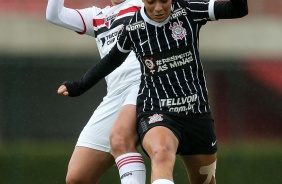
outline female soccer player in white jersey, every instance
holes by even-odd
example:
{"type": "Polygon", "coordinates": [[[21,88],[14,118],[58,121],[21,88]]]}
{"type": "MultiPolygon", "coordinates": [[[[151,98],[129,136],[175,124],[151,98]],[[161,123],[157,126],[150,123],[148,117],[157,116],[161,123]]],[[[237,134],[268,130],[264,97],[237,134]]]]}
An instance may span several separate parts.
{"type": "Polygon", "coordinates": [[[191,184],[215,184],[215,178],[217,143],[214,126],[208,99],[208,92],[203,67],[200,60],[199,51],[199,32],[201,27],[209,21],[220,19],[240,18],[248,14],[247,0],[214,1],[172,0],[143,0],[145,6],[138,11],[132,18],[125,22],[117,43],[109,53],[95,66],[88,70],[78,82],[63,82],[70,96],[78,96],[94,85],[102,78],[121,64],[130,52],[134,51],[141,65],[141,80],[137,102],[137,128],[142,147],[152,160],[152,171],[151,180],[153,184],[173,184],[173,170],[176,153],[180,155],[188,172],[191,184]]]}
{"type": "MultiPolygon", "coordinates": [[[[97,183],[104,172],[114,164],[114,160],[111,153],[115,156],[119,170],[122,183],[145,184],[145,176],[146,178],[145,166],[141,155],[137,152],[136,145],[138,141],[138,136],[136,130],[136,101],[140,79],[140,66],[133,51],[127,58],[124,64],[105,77],[107,85],[107,94],[90,119],[82,131],[79,137],[68,167],[66,183],[70,184],[77,183],[97,183]],[[112,135],[112,151],[110,148],[110,131],[115,121],[112,135]],[[126,177],[123,176],[127,173],[126,177]]],[[[111,0],[112,4],[104,8],[93,7],[77,10],[64,7],[64,0],[49,0],[47,5],[46,16],[47,20],[59,26],[84,34],[95,37],[100,54],[102,58],[106,55],[115,44],[117,40],[118,33],[122,27],[123,21],[133,15],[143,4],[141,0],[111,0]]]]}

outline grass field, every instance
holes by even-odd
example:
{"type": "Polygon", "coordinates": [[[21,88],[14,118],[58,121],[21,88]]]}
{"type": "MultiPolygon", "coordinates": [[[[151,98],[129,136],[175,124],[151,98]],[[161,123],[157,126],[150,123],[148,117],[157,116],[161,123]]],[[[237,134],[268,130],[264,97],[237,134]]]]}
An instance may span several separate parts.
{"type": "MultiPolygon", "coordinates": [[[[0,184],[63,184],[64,182],[68,162],[73,150],[74,141],[58,141],[60,142],[51,141],[45,142],[25,141],[19,142],[0,142],[0,184]]],[[[218,184],[280,184],[282,180],[282,146],[281,141],[249,141],[242,144],[230,142],[219,144],[218,161],[216,175],[218,184]]],[[[176,184],[184,184],[189,183],[187,177],[184,166],[178,157],[174,173],[175,181],[176,184]]],[[[101,184],[120,184],[117,170],[114,165],[101,179],[101,184]]],[[[150,167],[150,163],[148,157],[144,155],[145,160],[147,167],[147,183],[149,183],[150,167]]]]}

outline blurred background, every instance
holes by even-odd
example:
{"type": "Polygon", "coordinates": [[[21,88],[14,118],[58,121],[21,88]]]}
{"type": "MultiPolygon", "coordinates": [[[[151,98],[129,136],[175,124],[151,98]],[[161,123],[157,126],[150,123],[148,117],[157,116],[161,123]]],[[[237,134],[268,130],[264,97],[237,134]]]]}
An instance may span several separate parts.
{"type": "MultiPolygon", "coordinates": [[[[42,184],[64,183],[67,165],[80,132],[106,93],[105,81],[101,82],[82,96],[77,98],[66,98],[56,94],[57,89],[64,80],[76,80],[91,66],[100,59],[94,39],[88,36],[81,36],[76,33],[54,25],[46,21],[45,14],[47,0],[0,0],[0,184],[29,184],[33,183],[42,184]]],[[[215,22],[210,22],[202,28],[200,39],[200,50],[208,84],[211,105],[218,138],[218,146],[217,183],[224,184],[266,184],[280,184],[282,180],[282,49],[282,0],[248,0],[250,14],[242,19],[234,20],[222,20],[215,22]]],[[[110,4],[109,0],[103,1],[93,0],[66,0],[65,6],[79,9],[95,5],[100,7],[110,4]]],[[[176,183],[183,184],[188,182],[184,166],[178,157],[174,173],[176,183]]],[[[117,169],[114,165],[101,180],[100,184],[119,184],[119,179],[117,169]]],[[[150,177],[150,161],[144,154],[147,166],[148,178],[150,177]]]]}

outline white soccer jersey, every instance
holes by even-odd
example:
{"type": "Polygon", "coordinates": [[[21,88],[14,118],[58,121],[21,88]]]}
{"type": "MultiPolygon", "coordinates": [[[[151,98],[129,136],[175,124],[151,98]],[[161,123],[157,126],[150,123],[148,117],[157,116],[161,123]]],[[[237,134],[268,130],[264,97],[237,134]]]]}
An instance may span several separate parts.
{"type": "MultiPolygon", "coordinates": [[[[130,104],[135,105],[139,87],[140,79],[140,66],[134,54],[130,54],[125,63],[118,68],[106,77],[108,92],[101,102],[84,128],[80,135],[76,145],[90,148],[106,152],[110,152],[110,142],[109,137],[112,126],[119,114],[121,108],[126,105],[130,104]]],[[[77,10],[64,7],[64,0],[49,0],[46,12],[46,16],[47,20],[59,26],[91,36],[96,38],[97,43],[101,57],[105,56],[117,41],[117,34],[124,20],[132,16],[143,5],[141,0],[128,0],[116,6],[108,6],[102,9],[100,8],[94,7],[77,10]]]]}
{"type": "MultiPolygon", "coordinates": [[[[85,23],[85,29],[83,33],[95,37],[97,42],[98,49],[101,57],[103,58],[111,49],[117,41],[118,34],[122,27],[122,23],[131,16],[144,5],[141,0],[127,0],[119,5],[113,6],[108,6],[102,9],[94,6],[89,8],[83,9],[78,10],[82,17],[85,23]]],[[[105,78],[107,83],[108,88],[108,92],[113,93],[117,93],[116,86],[119,86],[119,90],[124,88],[122,87],[137,81],[140,77],[140,65],[137,60],[135,55],[132,51],[124,63],[105,78]]]]}

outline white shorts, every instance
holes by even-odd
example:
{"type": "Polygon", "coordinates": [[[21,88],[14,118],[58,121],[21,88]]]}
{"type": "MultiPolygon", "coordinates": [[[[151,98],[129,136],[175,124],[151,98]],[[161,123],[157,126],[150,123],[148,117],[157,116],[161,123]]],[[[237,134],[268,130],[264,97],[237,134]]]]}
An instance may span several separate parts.
{"type": "Polygon", "coordinates": [[[139,83],[135,84],[124,88],[114,95],[112,94],[107,94],[103,99],[101,103],[94,112],[92,116],[82,131],[78,139],[76,146],[81,146],[98,150],[111,153],[110,146],[110,132],[113,124],[118,115],[121,108],[125,105],[131,104],[136,105],[136,101],[139,88],[139,83]]]}

